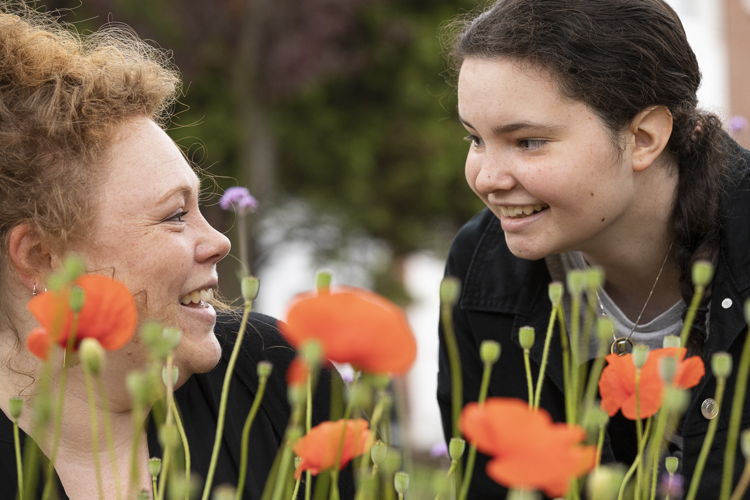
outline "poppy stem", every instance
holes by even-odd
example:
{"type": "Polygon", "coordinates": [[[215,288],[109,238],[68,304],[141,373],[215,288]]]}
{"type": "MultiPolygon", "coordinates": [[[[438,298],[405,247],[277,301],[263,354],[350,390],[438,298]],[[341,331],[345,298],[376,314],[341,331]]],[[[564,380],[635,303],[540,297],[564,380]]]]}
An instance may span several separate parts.
{"type": "MultiPolygon", "coordinates": [[[[175,424],[179,434],[184,453],[185,465],[185,484],[190,484],[191,472],[191,457],[189,444],[179,409],[176,404],[176,403],[173,397],[171,401],[175,424]]],[[[189,500],[190,488],[186,488],[184,500],[189,500]]]]}
{"type": "Polygon", "coordinates": [[[562,355],[563,373],[564,396],[566,419],[568,423],[574,424],[574,417],[575,413],[574,406],[576,403],[573,396],[571,379],[570,360],[570,349],[565,317],[563,307],[557,307],[557,317],[561,332],[560,336],[561,342],[562,355]]]}
{"type": "Polygon", "coordinates": [[[219,411],[216,426],[216,432],[211,457],[202,495],[202,500],[208,500],[210,493],[217,464],[219,451],[221,444],[226,414],[226,410],[229,392],[229,386],[243,341],[250,312],[252,308],[252,300],[246,300],[244,306],[242,319],[228,364],[225,374],[220,398],[219,411]]]}
{"type": "MultiPolygon", "coordinates": [[[[244,424],[241,439],[241,457],[238,480],[235,492],[235,499],[238,500],[242,499],[247,474],[248,462],[249,439],[251,427],[256,416],[267,385],[268,375],[264,374],[259,377],[259,385],[252,404],[244,424]]],[[[299,480],[296,487],[299,488],[299,480]]]]}
{"type": "Polygon", "coordinates": [[[719,415],[721,411],[723,398],[726,382],[726,376],[717,376],[716,394],[715,395],[716,405],[719,413],[710,421],[696,464],[691,480],[687,495],[684,500],[693,500],[696,496],[701,477],[705,466],[709,451],[719,423],[719,415]]]}
{"type": "Polygon", "coordinates": [[[451,403],[452,437],[460,437],[459,426],[459,420],[463,399],[463,391],[461,369],[458,347],[453,326],[452,313],[452,308],[451,304],[443,302],[441,305],[441,317],[443,325],[443,333],[449,361],[451,376],[451,403]]]}
{"type": "Polygon", "coordinates": [[[690,333],[697,311],[699,305],[702,299],[704,293],[705,287],[701,285],[695,284],[694,293],[687,311],[680,335],[680,345],[687,346],[687,342],[689,338],[690,333]]]}
{"type": "MultiPolygon", "coordinates": [[[[580,320],[581,298],[581,293],[573,293],[571,290],[571,311],[570,352],[571,366],[569,367],[570,371],[570,388],[566,387],[566,391],[571,390],[571,399],[575,402],[579,401],[580,365],[580,320]]],[[[571,423],[576,423],[577,417],[576,407],[573,403],[571,406],[571,423]]]]}
{"type": "Polygon", "coordinates": [[[117,455],[116,455],[110,417],[109,408],[109,404],[106,397],[106,390],[102,378],[98,376],[95,380],[97,387],[97,391],[99,395],[99,401],[102,407],[103,425],[104,433],[114,480],[115,484],[115,496],[116,500],[122,499],[120,472],[117,455]]]}
{"type": "Polygon", "coordinates": [[[749,485],[750,487],[750,461],[747,461],[745,465],[741,476],[735,489],[732,493],[730,500],[741,500],[743,497],[749,485]]]}
{"type": "Polygon", "coordinates": [[[533,408],[534,389],[533,384],[530,362],[530,350],[526,347],[523,351],[524,366],[526,377],[528,397],[528,401],[530,408],[533,408]]]}
{"type": "MultiPolygon", "coordinates": [[[[631,466],[628,470],[623,478],[618,494],[617,500],[622,500],[627,484],[632,477],[636,470],[640,466],[642,459],[642,454],[640,451],[636,456],[631,466]]],[[[649,438],[650,432],[651,423],[651,419],[647,419],[646,428],[644,433],[644,443],[639,443],[639,449],[642,449],[645,442],[649,438]]]]}
{"type": "MultiPolygon", "coordinates": [[[[748,375],[750,374],[750,335],[746,335],[739,363],[736,380],[736,387],[734,391],[727,435],[727,442],[724,455],[720,495],[720,500],[726,500],[729,495],[736,454],[737,443],[739,440],[739,432],[744,401],[746,395],[748,375]]],[[[746,316],[750,309],[750,300],[745,305],[746,316]]]]}
{"type": "Polygon", "coordinates": [[[23,464],[20,446],[20,436],[17,418],[13,418],[13,428],[14,446],[16,462],[16,470],[18,490],[18,499],[24,499],[24,485],[23,464]]]}
{"type": "Polygon", "coordinates": [[[636,367],[635,384],[635,402],[636,420],[635,420],[638,450],[639,464],[636,469],[636,477],[635,500],[640,500],[643,477],[643,469],[642,465],[643,459],[643,454],[645,447],[643,436],[643,424],[641,416],[640,393],[641,369],[636,367]]]}
{"type": "Polygon", "coordinates": [[[544,342],[541,362],[536,385],[532,408],[538,408],[540,403],[541,392],[545,375],[548,359],[552,336],[554,330],[554,326],[557,315],[557,310],[560,306],[559,303],[555,303],[552,308],[549,319],[544,342]]]}
{"type": "Polygon", "coordinates": [[[92,443],[92,450],[94,463],[98,497],[100,500],[104,498],[101,464],[99,453],[99,430],[97,414],[96,393],[94,385],[94,376],[87,363],[82,363],[90,413],[90,420],[92,443]]]}
{"type": "Polygon", "coordinates": [[[656,496],[656,490],[658,479],[658,473],[660,466],[661,451],[663,448],[663,438],[665,434],[667,421],[667,414],[666,409],[662,407],[656,417],[656,422],[654,432],[650,442],[651,450],[651,458],[647,462],[647,470],[651,469],[650,490],[649,499],[654,500],[656,496]]]}
{"type": "MultiPolygon", "coordinates": [[[[173,360],[173,354],[168,354],[163,372],[162,373],[167,375],[162,377],[166,390],[167,411],[164,426],[167,427],[174,425],[174,409],[175,405],[174,398],[173,360]]],[[[165,449],[163,454],[162,467],[159,479],[158,493],[154,491],[154,497],[158,500],[163,500],[166,488],[166,483],[170,468],[172,455],[174,451],[172,442],[171,440],[166,443],[165,449]]]]}

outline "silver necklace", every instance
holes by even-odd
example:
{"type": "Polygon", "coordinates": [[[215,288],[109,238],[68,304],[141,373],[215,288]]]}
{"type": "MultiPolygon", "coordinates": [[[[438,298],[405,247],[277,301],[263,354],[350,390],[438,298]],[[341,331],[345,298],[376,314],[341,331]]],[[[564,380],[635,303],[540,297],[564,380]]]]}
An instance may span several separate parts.
{"type": "MultiPolygon", "coordinates": [[[[622,356],[631,352],[633,348],[633,343],[631,338],[639,324],[643,314],[654,292],[672,249],[673,241],[669,247],[643,305],[629,334],[625,337],[616,337],[613,332],[613,340],[610,346],[610,352],[619,356],[622,356]]],[[[603,307],[598,297],[600,307],[603,313],[603,307]]]]}

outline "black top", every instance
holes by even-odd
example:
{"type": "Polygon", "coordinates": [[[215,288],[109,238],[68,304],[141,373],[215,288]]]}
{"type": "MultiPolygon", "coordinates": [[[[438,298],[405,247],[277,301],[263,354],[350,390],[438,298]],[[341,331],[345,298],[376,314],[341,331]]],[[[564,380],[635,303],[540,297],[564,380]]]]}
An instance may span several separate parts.
{"type": "MultiPolygon", "coordinates": [[[[522,350],[518,336],[519,327],[526,325],[533,326],[538,335],[530,354],[534,381],[540,364],[550,308],[547,292],[551,278],[545,260],[530,261],[515,257],[507,247],[502,229],[496,217],[486,208],[465,225],[454,240],[446,267],[446,274],[458,277],[462,283],[461,297],[453,311],[455,332],[460,352],[465,404],[477,400],[483,365],[479,355],[479,345],[487,338],[502,343],[502,358],[493,366],[488,396],[527,399],[522,350]]],[[[714,352],[725,351],[732,355],[735,370],[728,381],[724,397],[727,409],[720,414],[718,428],[702,479],[697,498],[714,498],[718,493],[731,404],[740,354],[748,330],[743,315],[743,305],[750,293],[750,152],[738,149],[738,156],[733,163],[721,205],[720,220],[720,249],[711,291],[710,326],[703,354],[707,374],[691,392],[691,401],[681,423],[682,445],[681,472],[686,475],[686,489],[710,420],[703,416],[700,405],[707,399],[715,397],[716,379],[710,372],[710,357],[714,352]]],[[[553,337],[540,404],[557,421],[565,421],[560,341],[557,331],[553,337]]],[[[617,415],[610,423],[602,455],[602,461],[617,461],[630,465],[635,454],[632,423],[617,415]]],[[[450,371],[441,327],[440,355],[437,393],[446,439],[450,438],[451,420],[451,390],[450,371]]],[[[469,497],[473,499],[505,498],[505,490],[489,478],[484,471],[488,458],[479,453],[469,497]]],[[[750,426],[750,395],[744,401],[741,430],[750,426]]],[[[735,485],[745,462],[738,445],[734,475],[735,485]]]]}
{"type": "MultiPolygon", "coordinates": [[[[250,318],[231,384],[224,429],[224,435],[213,483],[214,487],[224,483],[237,485],[242,429],[258,386],[257,363],[262,360],[271,361],[273,368],[258,413],[251,428],[247,476],[243,499],[259,499],[267,476],[282,440],[290,414],[290,408],[287,400],[286,371],[296,353],[279,334],[274,318],[254,313],[250,318]]],[[[191,452],[192,470],[202,478],[206,477],[214,439],[223,379],[239,325],[240,316],[232,314],[220,314],[217,320],[216,333],[222,346],[222,356],[217,366],[209,373],[192,375],[175,393],[175,399],[180,409],[191,452]]],[[[0,499],[13,499],[16,494],[15,456],[13,445],[12,422],[0,411],[0,499]]],[[[315,423],[325,420],[329,411],[328,404],[331,372],[322,372],[314,400],[313,419],[315,423]]],[[[154,426],[148,428],[149,456],[160,456],[161,452],[154,426]]],[[[345,474],[341,498],[351,498],[351,484],[345,474]]],[[[60,498],[67,498],[60,487],[60,498]]]]}

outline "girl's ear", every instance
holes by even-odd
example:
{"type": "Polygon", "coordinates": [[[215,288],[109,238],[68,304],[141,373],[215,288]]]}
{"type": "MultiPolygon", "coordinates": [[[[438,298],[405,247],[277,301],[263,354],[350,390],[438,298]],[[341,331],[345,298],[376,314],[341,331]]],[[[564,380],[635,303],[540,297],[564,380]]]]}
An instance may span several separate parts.
{"type": "Polygon", "coordinates": [[[36,229],[29,223],[21,223],[11,229],[8,236],[8,254],[10,265],[21,283],[31,290],[35,287],[43,288],[45,279],[59,261],[41,237],[36,229]]]}
{"type": "Polygon", "coordinates": [[[641,171],[646,169],[654,163],[666,147],[672,132],[672,114],[666,106],[652,106],[638,113],[633,119],[628,129],[633,139],[632,167],[634,171],[641,171]]]}

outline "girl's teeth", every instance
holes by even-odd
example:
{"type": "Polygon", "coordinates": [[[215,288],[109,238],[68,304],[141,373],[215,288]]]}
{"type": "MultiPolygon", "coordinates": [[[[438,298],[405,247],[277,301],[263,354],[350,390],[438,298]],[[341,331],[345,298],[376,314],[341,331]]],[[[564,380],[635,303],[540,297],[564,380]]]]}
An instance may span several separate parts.
{"type": "Polygon", "coordinates": [[[500,215],[506,217],[518,217],[527,216],[540,211],[548,207],[544,204],[535,204],[537,205],[515,206],[501,206],[499,210],[500,210],[500,215]]]}
{"type": "Polygon", "coordinates": [[[181,305],[200,304],[205,303],[213,298],[213,289],[203,289],[194,291],[184,296],[180,300],[181,305]]]}

